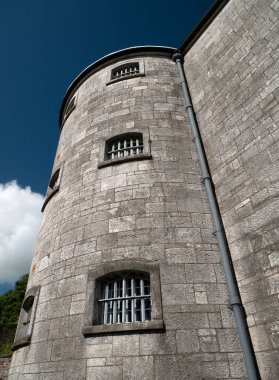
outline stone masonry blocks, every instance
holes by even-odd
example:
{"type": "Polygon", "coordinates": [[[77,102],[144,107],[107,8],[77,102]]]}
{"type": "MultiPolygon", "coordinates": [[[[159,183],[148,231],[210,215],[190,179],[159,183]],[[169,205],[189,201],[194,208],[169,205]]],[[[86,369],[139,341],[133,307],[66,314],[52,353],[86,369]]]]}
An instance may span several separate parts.
{"type": "Polygon", "coordinates": [[[133,55],[127,52],[93,71],[71,93],[77,97],[76,106],[63,124],[54,164],[54,169],[63,163],[63,171],[59,190],[46,205],[44,212],[28,287],[42,286],[30,345],[15,351],[9,379],[38,378],[38,372],[42,378],[73,379],[147,379],[238,379],[241,372],[232,370],[235,360],[242,360],[235,328],[226,312],[228,296],[214,236],[206,195],[201,183],[200,174],[188,119],[184,110],[182,91],[176,66],[169,54],[150,51],[133,55]],[[121,260],[150,261],[159,266],[164,328],[160,330],[109,333],[98,336],[83,336],[84,314],[96,306],[87,303],[87,281],[89,272],[106,264],[112,265],[121,260]],[[141,131],[148,136],[152,158],[125,162],[98,168],[98,164],[106,159],[103,154],[107,138],[134,131],[141,131]],[[132,77],[107,85],[106,79],[114,65],[123,64],[129,59],[138,60],[144,65],[144,76],[132,77]],[[32,373],[30,365],[37,365],[37,373],[32,373]]]}

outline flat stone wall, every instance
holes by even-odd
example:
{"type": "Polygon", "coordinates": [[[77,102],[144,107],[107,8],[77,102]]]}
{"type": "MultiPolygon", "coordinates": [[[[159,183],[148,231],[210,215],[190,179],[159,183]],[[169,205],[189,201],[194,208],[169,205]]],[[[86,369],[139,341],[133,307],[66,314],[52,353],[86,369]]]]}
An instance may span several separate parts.
{"type": "Polygon", "coordinates": [[[278,93],[279,78],[278,71],[279,47],[278,1],[248,0],[231,0],[187,54],[185,58],[185,70],[198,119],[226,230],[243,301],[248,315],[248,322],[263,379],[279,379],[278,358],[279,334],[278,319],[278,256],[279,234],[278,205],[279,181],[278,161],[279,155],[279,131],[278,124],[279,116],[278,93]]]}

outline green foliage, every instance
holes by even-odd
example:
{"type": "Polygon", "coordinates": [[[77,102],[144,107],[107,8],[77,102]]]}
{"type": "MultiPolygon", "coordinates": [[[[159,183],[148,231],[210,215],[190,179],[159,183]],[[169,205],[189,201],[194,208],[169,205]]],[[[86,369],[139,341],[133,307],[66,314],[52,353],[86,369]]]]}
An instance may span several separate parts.
{"type": "Polygon", "coordinates": [[[28,274],[26,274],[19,279],[15,284],[15,289],[7,292],[0,296],[0,324],[11,325],[17,323],[20,311],[21,305],[23,301],[26,289],[28,278],[28,274]]]}
{"type": "Polygon", "coordinates": [[[12,350],[12,341],[3,341],[5,342],[0,342],[0,355],[3,355],[10,354],[12,350]]]}
{"type": "Polygon", "coordinates": [[[28,279],[28,273],[15,283],[15,289],[7,292],[0,296],[0,355],[5,355],[11,353],[12,346],[15,334],[16,328],[17,323],[22,303],[24,298],[25,293],[28,279]]]}

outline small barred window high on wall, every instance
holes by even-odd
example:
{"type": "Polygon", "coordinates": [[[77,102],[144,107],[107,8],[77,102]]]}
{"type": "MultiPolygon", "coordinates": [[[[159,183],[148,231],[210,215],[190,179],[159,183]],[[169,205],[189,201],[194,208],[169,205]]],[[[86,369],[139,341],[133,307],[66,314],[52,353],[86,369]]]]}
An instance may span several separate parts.
{"type": "Polygon", "coordinates": [[[120,137],[108,142],[108,148],[107,157],[109,160],[127,156],[138,155],[142,153],[143,153],[143,143],[142,134],[137,133],[137,134],[120,137]]]}

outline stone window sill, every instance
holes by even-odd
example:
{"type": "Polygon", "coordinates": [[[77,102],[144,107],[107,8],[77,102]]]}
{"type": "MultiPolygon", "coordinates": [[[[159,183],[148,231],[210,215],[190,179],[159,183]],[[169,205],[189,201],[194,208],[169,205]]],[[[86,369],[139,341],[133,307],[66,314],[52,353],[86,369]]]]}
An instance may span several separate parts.
{"type": "Polygon", "coordinates": [[[138,73],[136,74],[128,75],[118,78],[112,79],[106,83],[107,86],[124,80],[127,80],[138,77],[143,77],[146,75],[143,73],[138,73]]]}
{"type": "Polygon", "coordinates": [[[105,334],[109,333],[128,332],[133,332],[151,330],[162,330],[164,329],[164,325],[163,320],[152,320],[154,321],[138,322],[133,323],[113,324],[99,325],[89,326],[85,326],[82,331],[82,332],[84,336],[91,335],[105,334]]]}
{"type": "Polygon", "coordinates": [[[47,204],[51,199],[59,190],[59,187],[61,186],[56,186],[46,197],[44,201],[43,205],[41,209],[41,212],[43,212],[47,204]]]}
{"type": "Polygon", "coordinates": [[[107,160],[99,163],[98,166],[99,169],[102,168],[113,165],[115,165],[132,161],[141,160],[152,159],[152,155],[143,153],[141,154],[130,156],[122,157],[110,160],[107,160]]]}
{"type": "Polygon", "coordinates": [[[20,348],[25,346],[30,345],[31,341],[31,339],[29,338],[25,338],[18,340],[14,341],[12,348],[12,351],[14,351],[20,348]]]}

